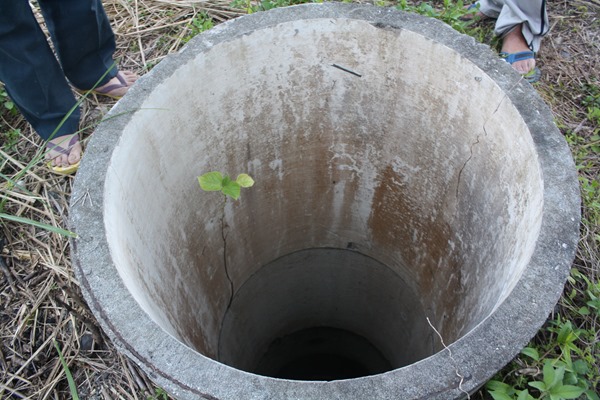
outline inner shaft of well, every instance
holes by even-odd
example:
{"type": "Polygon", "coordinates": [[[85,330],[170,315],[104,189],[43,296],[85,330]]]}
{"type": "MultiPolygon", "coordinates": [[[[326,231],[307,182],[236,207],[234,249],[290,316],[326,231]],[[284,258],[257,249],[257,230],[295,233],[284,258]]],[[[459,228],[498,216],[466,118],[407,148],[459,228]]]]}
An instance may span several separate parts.
{"type": "MultiPolygon", "coordinates": [[[[449,345],[479,324],[504,300],[519,279],[533,250],[541,222],[543,184],[533,142],[520,114],[493,80],[456,51],[408,30],[387,29],[359,20],[329,18],[286,22],[216,44],[166,77],[130,119],[111,158],[105,184],[104,220],[112,258],[129,291],[144,310],[165,331],[199,353],[247,371],[261,370],[272,349],[295,334],[302,339],[310,329],[348,332],[344,340],[354,344],[364,340],[376,350],[365,358],[374,365],[405,366],[442,349],[433,326],[449,345]],[[196,176],[214,169],[233,176],[248,172],[257,182],[235,202],[200,190],[196,176]]],[[[349,356],[341,351],[333,356],[349,356]]]]}

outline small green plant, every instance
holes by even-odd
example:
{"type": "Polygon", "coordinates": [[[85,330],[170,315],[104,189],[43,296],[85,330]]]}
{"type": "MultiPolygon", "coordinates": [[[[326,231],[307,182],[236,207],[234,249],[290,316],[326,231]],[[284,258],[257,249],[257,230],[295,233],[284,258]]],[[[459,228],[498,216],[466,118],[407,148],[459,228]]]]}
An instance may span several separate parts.
{"type": "Polygon", "coordinates": [[[322,3],[324,0],[260,0],[257,2],[250,0],[235,0],[230,4],[234,8],[243,9],[249,14],[260,11],[266,11],[275,8],[307,3],[322,3]]]}
{"type": "Polygon", "coordinates": [[[511,373],[502,372],[492,380],[486,384],[486,390],[494,400],[560,400],[564,399],[599,400],[598,391],[600,387],[600,372],[598,355],[600,351],[600,332],[597,328],[597,322],[600,315],[600,283],[593,280],[574,267],[568,279],[567,290],[561,301],[561,312],[554,317],[541,332],[544,338],[540,341],[533,340],[505,370],[511,373]]]}
{"type": "Polygon", "coordinates": [[[600,107],[592,106],[594,107],[588,107],[587,114],[587,118],[593,123],[598,126],[600,126],[600,107]]]}
{"type": "Polygon", "coordinates": [[[228,196],[236,200],[240,197],[241,188],[247,188],[254,185],[254,180],[247,174],[240,174],[234,181],[228,176],[224,176],[218,171],[212,171],[197,177],[201,188],[205,191],[221,191],[226,196],[228,196]]]}
{"type": "Polygon", "coordinates": [[[439,9],[434,7],[428,2],[420,2],[420,4],[416,6],[407,4],[407,0],[400,0],[397,8],[401,10],[415,13],[438,19],[446,23],[456,30],[462,33],[469,33],[468,28],[474,24],[474,19],[468,20],[463,19],[464,15],[475,13],[477,10],[467,10],[462,0],[455,1],[449,0],[443,0],[443,6],[439,9]]]}
{"type": "Polygon", "coordinates": [[[60,361],[65,372],[66,377],[68,382],[70,392],[73,400],[79,400],[77,389],[75,382],[68,366],[63,356],[59,346],[56,340],[54,340],[54,345],[58,353],[60,361]]]}
{"type": "Polygon", "coordinates": [[[571,376],[573,372],[569,371],[570,375],[566,375],[566,366],[557,366],[556,368],[550,360],[546,360],[543,369],[543,381],[538,381],[530,382],[529,386],[537,389],[540,393],[540,399],[547,398],[551,400],[576,399],[584,393],[585,389],[574,385],[566,384],[569,382],[576,382],[578,378],[571,376]]]}
{"type": "Polygon", "coordinates": [[[9,98],[8,94],[5,89],[4,86],[0,85],[0,103],[2,103],[3,108],[7,110],[12,115],[16,115],[18,112],[17,108],[10,98],[9,98]]]}
{"type": "Polygon", "coordinates": [[[587,84],[582,87],[585,93],[581,102],[583,106],[587,108],[587,119],[595,125],[594,133],[597,135],[600,131],[600,86],[596,83],[590,83],[592,84],[587,84]]]}
{"type": "Polygon", "coordinates": [[[578,399],[587,389],[572,384],[577,382],[577,378],[573,371],[568,371],[565,365],[554,366],[552,360],[546,360],[543,369],[543,379],[540,381],[527,382],[529,387],[534,388],[534,392],[539,392],[539,396],[535,397],[526,389],[519,390],[505,383],[497,381],[490,381],[486,386],[490,394],[494,400],[539,400],[543,399],[554,400],[559,400],[578,399]]]}
{"type": "Polygon", "coordinates": [[[518,390],[511,386],[505,383],[499,381],[491,380],[486,385],[487,390],[494,400],[535,400],[535,398],[529,394],[528,389],[518,390]]]}
{"type": "Polygon", "coordinates": [[[205,12],[201,12],[196,15],[192,20],[189,26],[191,31],[189,35],[186,36],[183,40],[184,43],[187,43],[190,39],[199,34],[207,30],[211,29],[214,25],[214,23],[210,16],[205,12]]]}
{"type": "Polygon", "coordinates": [[[160,388],[156,388],[154,394],[147,397],[146,400],[168,400],[169,398],[167,393],[164,389],[160,388]]]}
{"type": "Polygon", "coordinates": [[[582,100],[582,105],[589,107],[596,107],[600,108],[600,85],[592,83],[590,84],[583,85],[582,90],[586,93],[582,100]]]}
{"type": "Polygon", "coordinates": [[[0,138],[1,136],[4,143],[3,147],[4,151],[9,152],[15,150],[16,146],[21,135],[21,129],[10,128],[8,131],[0,133],[0,138]]]}

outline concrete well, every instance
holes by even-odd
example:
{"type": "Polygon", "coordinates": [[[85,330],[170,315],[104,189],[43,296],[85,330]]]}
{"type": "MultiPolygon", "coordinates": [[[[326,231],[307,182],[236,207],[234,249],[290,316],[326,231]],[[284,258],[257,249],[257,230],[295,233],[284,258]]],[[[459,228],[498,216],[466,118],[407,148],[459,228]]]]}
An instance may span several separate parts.
{"type": "Polygon", "coordinates": [[[579,202],[576,174],[568,148],[536,92],[490,50],[437,21],[382,8],[361,5],[315,4],[268,11],[227,22],[193,40],[178,54],[168,57],[137,83],[94,134],[76,178],[71,211],[71,228],[80,236],[71,242],[75,269],[88,303],[110,338],[162,387],[180,399],[456,399],[477,389],[516,354],[537,331],[560,296],[578,240],[579,202]],[[196,176],[212,170],[253,175],[257,184],[223,207],[222,196],[200,190],[196,176]]]}

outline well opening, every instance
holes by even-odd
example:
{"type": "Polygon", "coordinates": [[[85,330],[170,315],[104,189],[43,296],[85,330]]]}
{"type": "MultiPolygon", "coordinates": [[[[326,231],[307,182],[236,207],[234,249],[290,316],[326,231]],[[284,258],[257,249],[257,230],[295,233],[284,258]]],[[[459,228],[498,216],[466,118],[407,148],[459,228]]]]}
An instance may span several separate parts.
{"type": "Polygon", "coordinates": [[[432,355],[436,345],[427,317],[449,344],[481,322],[509,292],[519,278],[531,254],[540,228],[543,190],[536,153],[526,125],[503,91],[475,65],[450,49],[413,32],[383,30],[363,21],[324,19],[285,23],[215,46],[178,69],[153,91],[125,129],[120,144],[113,153],[106,182],[105,222],[112,256],[131,293],[160,326],[189,346],[210,357],[248,371],[273,339],[299,330],[321,326],[347,330],[372,342],[396,368],[432,355]],[[195,176],[212,169],[232,174],[247,172],[255,178],[257,185],[243,193],[242,201],[228,202],[222,212],[222,195],[201,192],[195,176]],[[266,266],[278,259],[307,249],[342,249],[296,267],[281,266],[272,279],[266,266]],[[349,254],[364,260],[344,263],[349,254]],[[377,58],[371,50],[372,43],[378,43],[377,58]],[[444,65],[447,73],[439,75],[438,65],[444,65]]]}
{"type": "MultiPolygon", "coordinates": [[[[476,388],[510,358],[498,362],[482,359],[506,344],[497,331],[511,326],[520,343],[508,346],[513,355],[536,331],[528,325],[545,317],[509,320],[505,307],[517,300],[529,311],[547,303],[523,287],[522,276],[535,273],[538,284],[559,295],[568,266],[554,269],[558,279],[541,272],[540,254],[552,255],[552,261],[571,258],[578,218],[560,222],[572,238],[547,240],[548,208],[557,219],[563,211],[555,195],[547,196],[552,179],[572,167],[571,159],[552,161],[552,172],[543,157],[569,157],[567,147],[541,153],[533,137],[552,125],[533,120],[514,104],[506,90],[523,86],[507,67],[486,52],[476,64],[453,47],[452,29],[419,17],[367,7],[335,4],[279,10],[226,24],[193,41],[178,57],[166,59],[112,111],[120,114],[97,132],[87,152],[78,179],[86,180],[85,193],[94,192],[103,199],[100,210],[76,203],[74,213],[79,237],[76,251],[86,295],[127,351],[181,398],[257,399],[268,398],[363,398],[378,386],[376,399],[419,398],[428,393],[446,399],[476,388]],[[226,201],[217,193],[201,192],[196,176],[214,169],[228,174],[249,173],[257,183],[243,191],[240,201],[226,201]],[[459,389],[455,369],[442,351],[441,336],[466,371],[459,389]],[[488,74],[498,67],[516,80],[500,83],[488,74]],[[133,335],[151,333],[148,346],[133,335]],[[92,222],[80,216],[81,207],[95,216],[92,222]],[[550,245],[539,251],[540,236],[550,245]],[[411,28],[392,27],[392,20],[411,28]],[[303,381],[335,381],[330,385],[303,381]],[[89,257],[100,248],[103,257],[89,257]],[[476,349],[495,345],[488,353],[476,349]],[[104,267],[85,267],[99,261],[104,267]],[[222,386],[230,378],[237,384],[222,386]]],[[[576,184],[567,187],[566,204],[576,204],[576,184]]]]}
{"type": "Polygon", "coordinates": [[[433,354],[434,350],[433,340],[420,299],[416,291],[393,270],[371,258],[351,249],[321,249],[303,250],[284,256],[265,266],[243,284],[236,293],[226,314],[220,334],[218,359],[227,364],[246,371],[274,377],[302,377],[320,380],[344,379],[377,374],[407,365],[433,354]],[[309,366],[317,367],[311,372],[309,366]]]}

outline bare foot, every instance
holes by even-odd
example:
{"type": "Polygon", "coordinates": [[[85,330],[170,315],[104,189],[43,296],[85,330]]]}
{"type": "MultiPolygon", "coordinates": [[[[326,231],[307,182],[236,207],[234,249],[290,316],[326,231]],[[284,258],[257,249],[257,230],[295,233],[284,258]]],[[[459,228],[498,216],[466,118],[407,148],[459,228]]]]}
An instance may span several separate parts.
{"type": "MultiPolygon", "coordinates": [[[[531,51],[522,33],[522,24],[519,24],[506,34],[504,37],[501,51],[508,54],[526,51],[531,51]]],[[[522,74],[527,74],[535,68],[535,58],[516,61],[511,65],[516,71],[522,74]]]]}
{"type": "Polygon", "coordinates": [[[82,148],[77,133],[70,135],[66,135],[57,137],[50,140],[47,145],[47,150],[45,158],[50,161],[52,167],[66,168],[77,165],[81,159],[82,153],[82,148]]]}
{"type": "Polygon", "coordinates": [[[136,81],[139,78],[138,75],[133,72],[129,71],[119,71],[115,77],[114,77],[105,84],[94,89],[93,93],[110,97],[115,98],[119,98],[123,97],[128,90],[136,81]]]}

